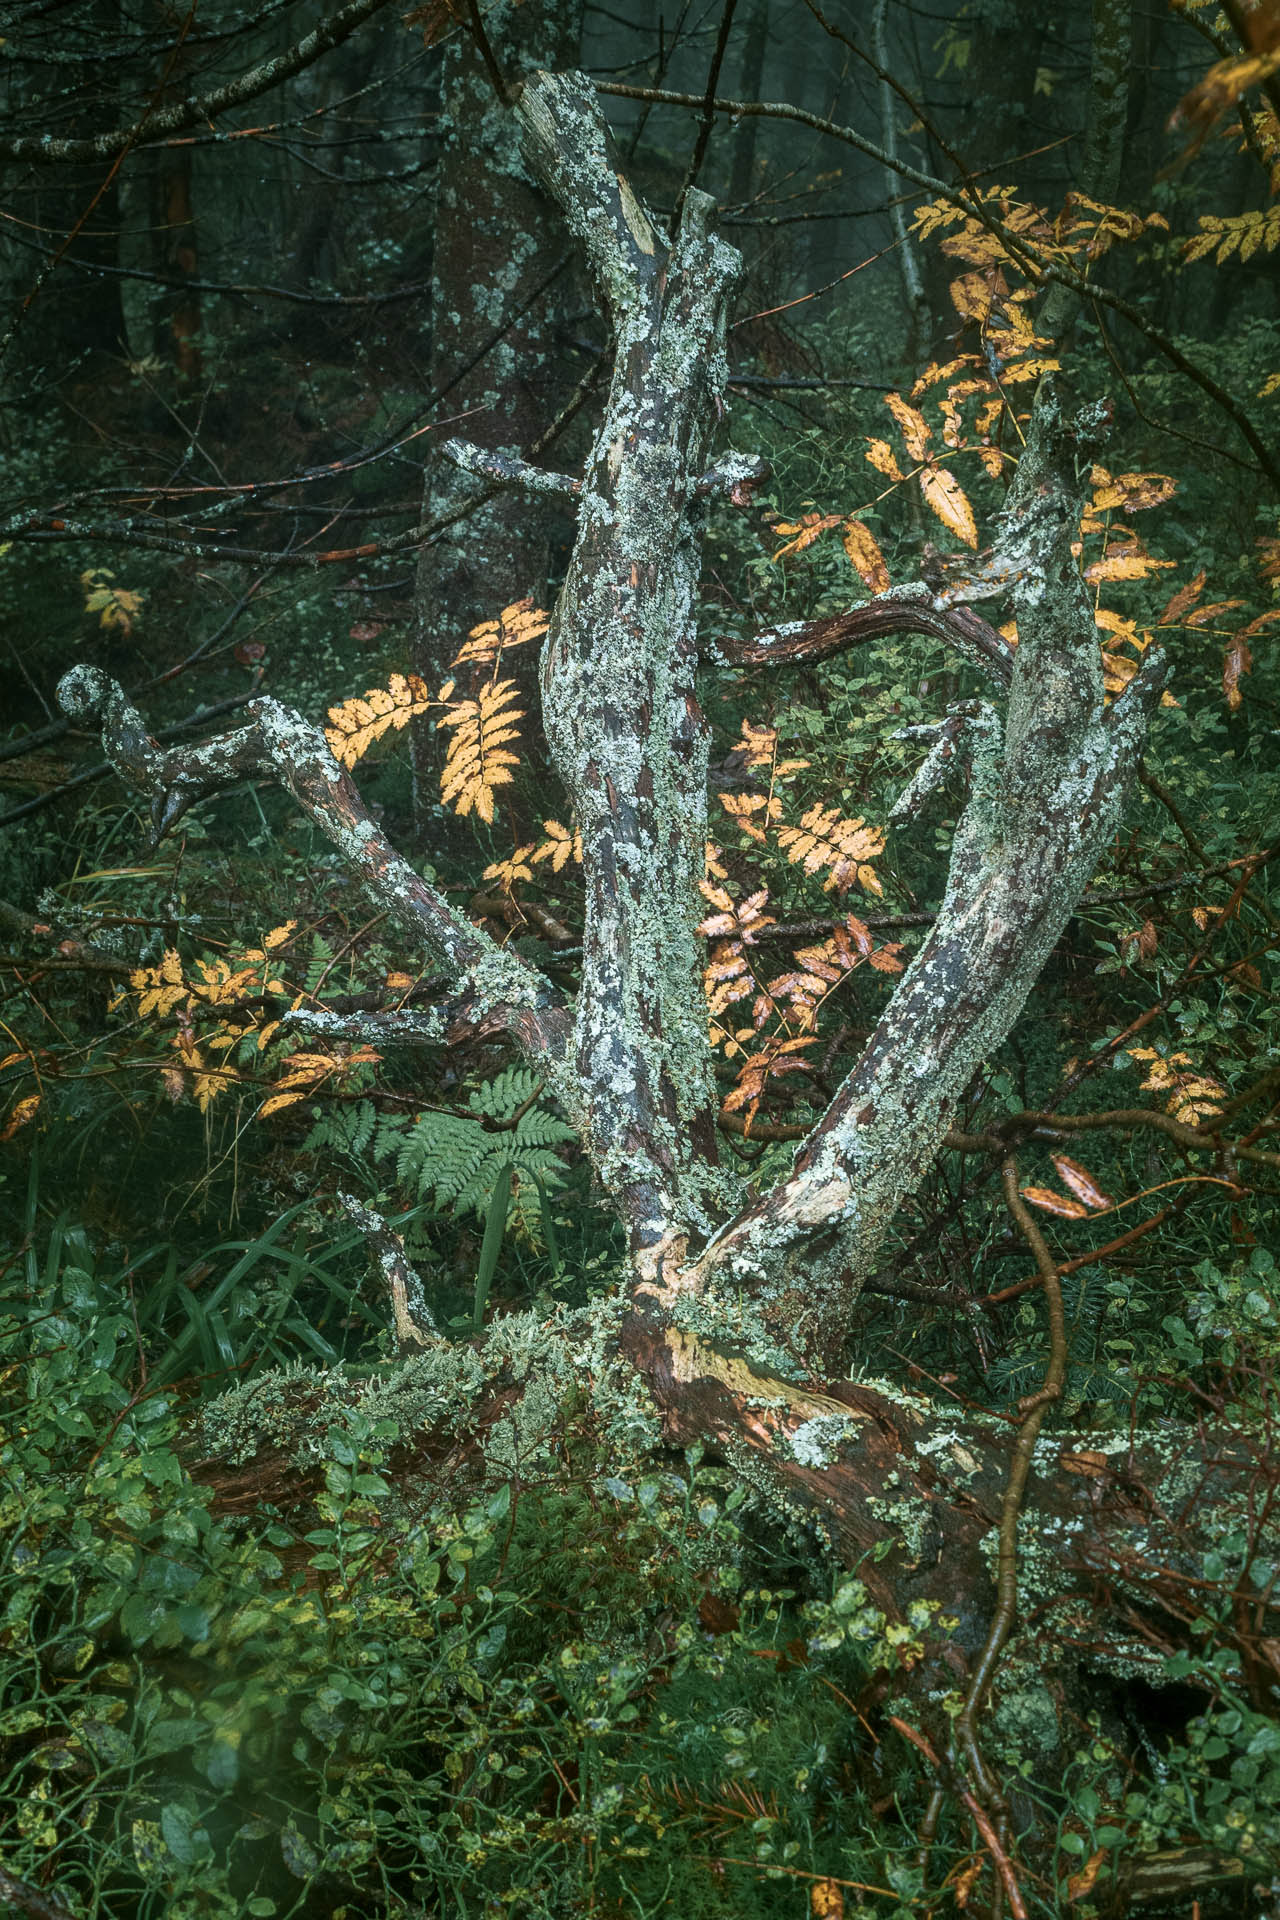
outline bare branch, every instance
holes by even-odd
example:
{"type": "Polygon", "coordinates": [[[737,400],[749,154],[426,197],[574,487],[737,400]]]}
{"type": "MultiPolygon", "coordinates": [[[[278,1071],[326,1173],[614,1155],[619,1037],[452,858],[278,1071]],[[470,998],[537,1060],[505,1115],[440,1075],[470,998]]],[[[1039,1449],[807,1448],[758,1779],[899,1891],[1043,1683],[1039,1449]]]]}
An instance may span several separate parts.
{"type": "Polygon", "coordinates": [[[151,144],[191,126],[206,125],[218,115],[250,101],[302,71],[343,42],[370,17],[387,4],[387,0],[348,0],[348,4],[326,19],[294,45],[207,94],[148,112],[139,122],[103,134],[81,138],[58,138],[51,135],[19,136],[0,141],[0,158],[42,165],[110,160],[131,149],[151,144]]]}
{"type": "Polygon", "coordinates": [[[373,898],[422,950],[447,967],[457,987],[475,997],[476,1017],[497,1018],[526,1051],[547,1065],[557,1093],[567,1091],[555,1077],[565,1055],[569,1016],[558,991],[518,956],[497,946],[483,929],[455,913],[442,896],[411,868],[372,820],[351,778],[339,768],[322,733],[297,713],[266,697],[252,702],[250,725],[190,747],[162,749],[120,686],[95,667],[73,668],[60,683],[57,697],[64,711],[75,720],[99,720],[106,755],[127,784],[149,797],[156,838],[164,836],[195,801],[245,779],[266,776],[279,781],[332,842],[373,898]]]}
{"type": "Polygon", "coordinates": [[[442,1338],[427,1304],[420,1276],[408,1258],[403,1241],[382,1215],[350,1194],[338,1192],[338,1201],[367,1240],[371,1254],[387,1287],[391,1299],[395,1333],[402,1351],[441,1343],[442,1338]]]}
{"type": "Polygon", "coordinates": [[[576,496],[581,492],[582,480],[571,475],[537,468],[523,458],[515,448],[484,448],[454,436],[441,444],[440,452],[462,470],[501,486],[520,486],[531,492],[576,496]]]}
{"type": "Polygon", "coordinates": [[[1013,650],[1001,634],[968,607],[948,604],[946,597],[922,581],[897,588],[841,615],[790,623],[744,638],[724,634],[707,643],[707,650],[729,664],[748,666],[814,664],[869,641],[896,632],[921,632],[948,642],[1001,686],[1009,682],[1013,650]]]}

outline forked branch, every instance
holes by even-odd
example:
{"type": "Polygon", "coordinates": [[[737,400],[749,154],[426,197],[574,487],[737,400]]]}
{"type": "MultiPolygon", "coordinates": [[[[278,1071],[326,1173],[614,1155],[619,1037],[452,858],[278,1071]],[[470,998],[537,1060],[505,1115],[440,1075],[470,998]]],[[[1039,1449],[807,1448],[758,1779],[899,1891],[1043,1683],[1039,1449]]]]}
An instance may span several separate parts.
{"type": "MultiPolygon", "coordinates": [[[[449,992],[465,995],[476,1017],[502,1026],[554,1076],[564,1064],[569,1021],[561,994],[518,955],[497,946],[485,931],[454,911],[441,894],[407,863],[372,819],[353,781],[338,765],[322,733],[299,714],[266,697],[251,703],[251,724],[193,746],[161,748],[119,685],[98,669],[81,665],[65,675],[58,688],[58,701],[70,719],[99,721],[105,753],[128,786],[149,799],[156,840],[169,831],[195,801],[248,779],[268,777],[282,785],[333,844],[370,895],[423,954],[446,970],[449,992]]],[[[557,1091],[571,1103],[571,1087],[557,1084],[557,1091]]]]}

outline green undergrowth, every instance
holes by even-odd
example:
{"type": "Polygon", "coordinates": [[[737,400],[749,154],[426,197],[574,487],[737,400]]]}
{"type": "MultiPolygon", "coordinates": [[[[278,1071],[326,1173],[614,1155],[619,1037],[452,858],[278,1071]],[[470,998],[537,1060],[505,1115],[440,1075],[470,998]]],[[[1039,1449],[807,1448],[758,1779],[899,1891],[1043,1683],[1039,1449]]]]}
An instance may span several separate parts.
{"type": "MultiPolygon", "coordinates": [[[[0,1855],[7,1870],[84,1920],[294,1915],[339,1920],[395,1915],[802,1915],[820,1883],[840,1883],[847,1917],[896,1920],[937,1910],[920,1886],[915,1842],[931,1779],[886,1716],[914,1712],[909,1669],[949,1628],[929,1605],[889,1626],[859,1579],[780,1527],[731,1474],[699,1453],[664,1454],[625,1382],[586,1359],[600,1311],[576,1310],[578,1392],[561,1387],[540,1412],[529,1367],[549,1338],[537,1315],[499,1317],[484,1344],[442,1355],[431,1380],[376,1357],[352,1371],[266,1371],[203,1408],[151,1370],[122,1274],[66,1222],[5,1275],[0,1313],[0,1855]],[[527,1385],[514,1453],[495,1425],[483,1460],[417,1455],[413,1411],[451,1388],[459,1403],[498,1376],[527,1385]],[[256,1462],[252,1434],[278,1436],[256,1462]]],[[[1011,1657],[989,1736],[1020,1823],[1032,1815],[1052,1846],[1023,1884],[1036,1915],[1059,1913],[1070,1874],[1091,1873],[1070,1909],[1087,1920],[1112,1912],[1115,1881],[1137,1857],[1201,1845],[1249,1887],[1280,1865],[1280,1741],[1232,1647],[1231,1599],[1249,1559],[1255,1581],[1269,1577],[1247,1526],[1189,1571],[1201,1608],[1188,1651],[1165,1663],[1171,1710],[1135,1749],[1126,1710],[1063,1712],[1047,1694],[1044,1628],[1037,1667],[1011,1657]]],[[[1232,1367],[1261,1387],[1276,1350],[1267,1260],[1232,1273],[1207,1268],[1174,1341],[1187,1343],[1187,1388],[1222,1394],[1232,1367]]],[[[933,1882],[968,1861],[961,1829],[943,1824],[933,1882]]]]}

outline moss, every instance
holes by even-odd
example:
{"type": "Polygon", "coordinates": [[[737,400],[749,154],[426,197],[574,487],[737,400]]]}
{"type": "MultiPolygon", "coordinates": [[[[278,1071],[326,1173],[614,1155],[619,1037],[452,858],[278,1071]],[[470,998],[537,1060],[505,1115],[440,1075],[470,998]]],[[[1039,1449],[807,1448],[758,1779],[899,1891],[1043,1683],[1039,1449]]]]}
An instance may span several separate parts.
{"type": "Polygon", "coordinates": [[[389,1422],[396,1432],[391,1444],[406,1444],[424,1433],[470,1434],[476,1407],[502,1389],[517,1388],[483,1439],[485,1472],[495,1480],[550,1464],[552,1437],[563,1429],[567,1416],[586,1410],[598,1427],[600,1447],[615,1466],[635,1460],[660,1445],[660,1423],[644,1381],[616,1351],[621,1302],[612,1299],[575,1312],[514,1314],[495,1321],[480,1346],[438,1344],[398,1361],[368,1378],[354,1378],[340,1369],[322,1371],[299,1367],[265,1373],[213,1401],[201,1417],[204,1450],[241,1465],[265,1450],[278,1450],[301,1468],[328,1458],[328,1431],[350,1411],[368,1423],[389,1422]]]}

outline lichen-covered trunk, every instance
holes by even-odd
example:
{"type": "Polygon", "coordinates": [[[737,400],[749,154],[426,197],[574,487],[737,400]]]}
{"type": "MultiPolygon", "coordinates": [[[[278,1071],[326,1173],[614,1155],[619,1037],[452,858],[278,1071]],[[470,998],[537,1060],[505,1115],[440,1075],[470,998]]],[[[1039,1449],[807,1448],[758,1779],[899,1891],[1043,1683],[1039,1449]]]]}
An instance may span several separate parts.
{"type": "Polygon", "coordinates": [[[599,279],[615,328],[615,363],[608,399],[583,480],[576,542],[542,658],[543,717],[555,763],[574,800],[583,849],[585,921],[575,1040],[588,1148],[637,1245],[651,1244],[670,1230],[708,1232],[726,1195],[717,1167],[715,1094],[696,932],[705,855],[708,730],[696,692],[700,504],[695,493],[712,430],[723,409],[725,312],[739,257],[706,231],[707,198],[691,192],[671,243],[636,200],[619,172],[592,92],[577,77],[539,75],[518,103],[540,168],[599,279]]]}
{"type": "Polygon", "coordinates": [[[939,731],[938,769],[954,758],[968,763],[969,795],[955,835],[947,885],[936,923],[831,1107],[800,1149],[790,1178],[754,1201],[712,1241],[690,1276],[698,1290],[756,1294],[765,1320],[821,1360],[838,1356],[857,1291],[870,1274],[893,1215],[933,1162],[967,1083],[1008,1035],[1116,826],[1164,668],[1154,656],[1114,708],[1105,708],[1093,613],[1070,546],[1079,515],[1075,466],[1088,432],[1063,419],[1051,391],[1038,402],[1032,433],[1006,513],[1002,550],[1014,565],[1020,642],[1014,654],[1004,726],[986,702],[965,702],[939,731]]]}

